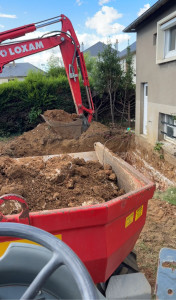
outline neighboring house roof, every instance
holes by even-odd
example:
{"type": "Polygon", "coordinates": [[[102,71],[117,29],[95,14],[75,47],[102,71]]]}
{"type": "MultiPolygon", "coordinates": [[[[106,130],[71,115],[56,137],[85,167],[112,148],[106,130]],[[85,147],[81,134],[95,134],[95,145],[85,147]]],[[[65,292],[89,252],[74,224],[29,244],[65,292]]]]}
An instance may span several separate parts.
{"type": "MultiPolygon", "coordinates": [[[[99,42],[95,44],[82,52],[85,52],[83,53],[90,52],[91,57],[92,56],[98,56],[98,53],[104,52],[103,51],[105,47],[106,49],[107,45],[101,42],[99,42]]],[[[118,52],[118,56],[121,58],[125,57],[127,54],[127,48],[125,48],[125,49],[120,52],[119,50],[118,52]]],[[[134,43],[130,45],[130,51],[131,53],[135,53],[136,51],[136,42],[134,42],[134,43]]],[[[115,50],[114,48],[111,49],[115,50]]]]}
{"type": "Polygon", "coordinates": [[[27,76],[29,71],[31,70],[34,71],[38,71],[45,72],[40,69],[29,63],[11,63],[9,64],[4,66],[2,73],[0,73],[0,78],[10,78],[25,77],[27,76]]]}
{"type": "MultiPolygon", "coordinates": [[[[107,46],[107,45],[101,42],[97,42],[97,43],[87,49],[83,51],[84,53],[89,52],[90,52],[90,55],[95,57],[99,55],[97,54],[100,53],[104,51],[104,48],[108,47],[107,46]]],[[[111,48],[114,50],[116,49],[111,48]]]]}
{"type": "Polygon", "coordinates": [[[93,56],[98,56],[98,52],[99,53],[103,52],[104,48],[108,46],[107,45],[101,42],[97,42],[97,43],[87,49],[83,51],[84,53],[89,52],[90,52],[90,55],[93,56]]]}
{"type": "MultiPolygon", "coordinates": [[[[130,49],[131,54],[132,53],[135,53],[136,51],[136,42],[132,43],[134,44],[129,45],[130,49]]],[[[120,58],[123,58],[127,56],[127,48],[126,48],[120,52],[119,55],[120,58]]]]}
{"type": "Polygon", "coordinates": [[[173,0],[158,0],[157,2],[146,11],[134,21],[123,30],[125,32],[136,32],[137,27],[143,22],[144,22],[149,18],[157,11],[161,8],[163,8],[163,6],[172,2],[173,4],[173,0]]]}

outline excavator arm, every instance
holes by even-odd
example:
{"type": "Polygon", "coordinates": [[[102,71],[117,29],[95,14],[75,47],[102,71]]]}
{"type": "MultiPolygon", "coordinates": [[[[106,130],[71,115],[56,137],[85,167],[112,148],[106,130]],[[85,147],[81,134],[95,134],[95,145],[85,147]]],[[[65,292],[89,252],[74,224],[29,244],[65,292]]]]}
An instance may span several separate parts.
{"type": "Polygon", "coordinates": [[[3,70],[3,66],[8,63],[15,60],[49,49],[59,46],[61,51],[62,56],[66,72],[71,90],[77,114],[80,115],[84,115],[86,112],[88,124],[92,119],[94,111],[93,101],[92,100],[89,82],[86,68],[83,54],[80,50],[80,45],[77,38],[76,34],[70,21],[65,15],[61,15],[56,17],[36,23],[27,25],[10,30],[6,31],[0,33],[0,43],[6,40],[13,39],[23,36],[27,33],[35,31],[39,28],[44,27],[50,25],[54,23],[61,22],[62,26],[61,31],[55,31],[43,36],[40,38],[22,41],[12,42],[0,45],[0,72],[4,71],[3,70]],[[86,89],[87,98],[88,104],[88,108],[83,105],[82,100],[78,75],[78,66],[81,72],[83,83],[86,89]]]}

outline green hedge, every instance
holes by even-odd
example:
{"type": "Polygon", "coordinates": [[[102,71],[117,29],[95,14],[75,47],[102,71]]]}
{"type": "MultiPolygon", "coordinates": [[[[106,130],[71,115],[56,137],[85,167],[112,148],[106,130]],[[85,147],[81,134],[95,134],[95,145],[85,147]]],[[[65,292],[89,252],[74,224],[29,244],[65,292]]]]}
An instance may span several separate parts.
{"type": "MultiPolygon", "coordinates": [[[[8,83],[0,84],[0,137],[20,134],[26,131],[33,129],[38,123],[42,121],[40,114],[47,110],[54,109],[62,109],[69,113],[75,112],[75,108],[70,89],[67,77],[63,75],[59,75],[59,77],[55,77],[44,75],[40,73],[30,73],[24,81],[11,81],[8,83]]],[[[106,122],[112,121],[111,120],[109,101],[106,94],[102,98],[98,95],[93,97],[95,107],[101,106],[100,110],[98,110],[97,121],[101,121],[106,120],[106,122]]],[[[122,107],[118,102],[118,96],[117,96],[115,116],[116,121],[120,120],[121,116],[118,112],[122,111],[122,107]]],[[[81,86],[81,92],[83,103],[87,107],[87,100],[85,88],[82,84],[81,86]]],[[[136,105],[131,105],[131,117],[133,118],[135,114],[134,109],[136,105]]],[[[90,83],[93,87],[92,81],[90,76],[90,83]]],[[[132,102],[135,103],[135,96],[132,102]]]]}
{"type": "MultiPolygon", "coordinates": [[[[39,114],[49,109],[62,109],[70,113],[75,112],[75,108],[70,89],[67,77],[61,76],[58,78],[52,77],[48,77],[39,73],[30,73],[25,80],[21,82],[17,80],[6,83],[0,85],[0,112],[1,116],[0,127],[0,136],[6,136],[14,134],[20,134],[25,131],[29,130],[35,127],[41,120],[39,114]]],[[[84,87],[81,87],[82,97],[86,97],[85,94],[84,87]]]]}

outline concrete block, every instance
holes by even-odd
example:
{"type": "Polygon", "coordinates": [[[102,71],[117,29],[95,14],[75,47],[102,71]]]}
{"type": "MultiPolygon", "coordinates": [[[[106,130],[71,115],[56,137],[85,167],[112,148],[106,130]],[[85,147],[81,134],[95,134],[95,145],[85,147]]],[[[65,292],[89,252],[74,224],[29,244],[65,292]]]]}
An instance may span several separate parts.
{"type": "Polygon", "coordinates": [[[142,273],[131,273],[133,274],[129,274],[112,276],[109,281],[106,291],[106,297],[108,300],[115,299],[140,299],[140,300],[144,299],[148,300],[151,299],[151,287],[144,274],[142,273]]]}

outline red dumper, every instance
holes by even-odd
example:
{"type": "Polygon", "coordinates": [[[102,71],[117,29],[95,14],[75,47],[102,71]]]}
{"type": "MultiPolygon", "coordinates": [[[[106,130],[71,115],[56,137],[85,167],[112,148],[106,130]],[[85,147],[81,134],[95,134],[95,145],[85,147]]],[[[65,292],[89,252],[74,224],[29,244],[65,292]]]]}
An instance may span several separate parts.
{"type": "MultiPolygon", "coordinates": [[[[29,212],[26,202],[22,197],[15,195],[5,195],[0,197],[0,205],[11,199],[21,202],[23,211],[20,214],[4,216],[1,213],[1,222],[14,222],[28,224],[39,228],[51,233],[64,241],[76,253],[86,266],[95,283],[104,282],[106,281],[133,249],[136,242],[145,223],[148,200],[152,198],[155,189],[155,185],[137,171],[130,165],[115,155],[100,143],[95,143],[95,151],[70,154],[73,157],[79,157],[88,160],[97,160],[102,164],[110,164],[117,177],[119,187],[124,189],[126,193],[122,196],[113,199],[107,202],[102,204],[79,207],[60,209],[46,211],[29,212]]],[[[4,250],[12,239],[1,237],[1,255],[4,250]]],[[[40,159],[49,159],[53,156],[44,156],[40,159]]]]}

